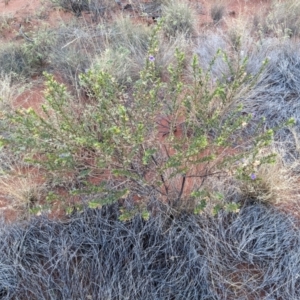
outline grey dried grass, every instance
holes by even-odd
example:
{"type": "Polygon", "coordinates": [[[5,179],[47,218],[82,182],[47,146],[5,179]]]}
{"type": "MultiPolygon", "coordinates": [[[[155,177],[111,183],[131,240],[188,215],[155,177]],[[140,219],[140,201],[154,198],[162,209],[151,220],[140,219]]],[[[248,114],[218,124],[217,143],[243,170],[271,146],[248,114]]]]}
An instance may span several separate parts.
{"type": "Polygon", "coordinates": [[[139,216],[125,223],[118,221],[118,209],[116,205],[97,210],[86,210],[80,214],[75,214],[66,222],[50,220],[44,217],[34,218],[30,222],[8,226],[3,224],[0,233],[0,299],[161,299],[263,299],[300,299],[300,258],[299,229],[292,218],[269,207],[257,204],[244,206],[239,214],[221,213],[216,217],[188,215],[183,213],[177,216],[161,213],[145,221],[139,216]]]}
{"type": "Polygon", "coordinates": [[[241,99],[245,112],[254,114],[253,122],[258,122],[261,118],[265,118],[265,124],[267,128],[273,128],[280,126],[292,116],[295,120],[294,134],[290,129],[285,128],[276,132],[275,139],[278,150],[282,152],[281,148],[285,148],[284,161],[292,163],[299,157],[299,152],[297,148],[297,141],[300,131],[300,50],[298,46],[290,41],[280,41],[276,39],[267,39],[259,47],[250,54],[247,72],[252,73],[256,72],[264,59],[268,58],[269,61],[264,71],[256,84],[250,93],[241,99]]]}
{"type": "Polygon", "coordinates": [[[229,70],[228,66],[221,57],[217,57],[213,65],[211,67],[211,63],[218,50],[221,49],[226,51],[229,47],[229,46],[223,34],[219,32],[208,31],[197,38],[196,46],[194,51],[198,55],[199,59],[200,66],[205,70],[211,69],[211,77],[217,79],[221,79],[224,75],[229,74],[229,70]]]}

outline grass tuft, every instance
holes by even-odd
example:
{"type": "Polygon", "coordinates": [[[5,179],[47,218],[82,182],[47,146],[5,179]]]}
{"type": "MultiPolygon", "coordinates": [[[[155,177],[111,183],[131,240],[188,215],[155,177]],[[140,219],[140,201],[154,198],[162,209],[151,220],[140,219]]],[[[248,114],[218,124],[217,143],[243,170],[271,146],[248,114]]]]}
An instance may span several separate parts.
{"type": "Polygon", "coordinates": [[[169,1],[164,5],[162,7],[162,16],[164,19],[163,30],[166,36],[170,38],[170,37],[174,37],[179,34],[184,34],[188,37],[194,34],[195,28],[195,21],[194,12],[186,1],[174,0],[176,1],[169,1]]]}
{"type": "Polygon", "coordinates": [[[116,2],[115,1],[105,0],[51,0],[51,2],[55,5],[73,13],[78,17],[81,16],[82,12],[89,12],[93,14],[93,17],[94,21],[98,21],[99,17],[103,17],[107,15],[107,12],[114,8],[116,4],[116,2]]]}
{"type": "Polygon", "coordinates": [[[15,77],[24,76],[28,76],[29,73],[30,75],[30,67],[29,69],[26,63],[26,59],[20,46],[15,44],[7,44],[3,47],[1,47],[0,52],[0,69],[1,73],[6,74],[11,74],[15,77]]]}
{"type": "Polygon", "coordinates": [[[260,28],[261,26],[262,33],[266,35],[270,35],[280,37],[299,37],[300,33],[300,23],[299,19],[300,9],[300,2],[291,0],[283,1],[277,0],[272,3],[271,9],[267,17],[261,17],[260,28]]]}
{"type": "Polygon", "coordinates": [[[298,299],[300,295],[299,291],[300,281],[296,274],[300,272],[299,251],[299,231],[291,217],[262,205],[255,205],[243,207],[239,214],[219,213],[218,218],[212,218],[205,215],[196,216],[183,214],[176,217],[161,212],[147,221],[137,216],[129,222],[122,223],[118,219],[119,214],[117,205],[105,207],[101,210],[86,210],[79,214],[74,214],[68,221],[62,222],[50,220],[44,217],[35,218],[28,222],[11,226],[2,225],[0,232],[0,290],[2,299],[113,299],[127,298],[132,299],[232,299],[258,299],[262,297],[290,299],[298,299]]]}
{"type": "MultiPolygon", "coordinates": [[[[265,117],[266,125],[269,128],[280,126],[290,118],[293,117],[295,121],[295,126],[296,140],[299,135],[300,129],[299,125],[300,123],[300,90],[299,86],[300,78],[300,71],[299,46],[293,45],[290,41],[284,42],[279,42],[273,39],[269,39],[264,42],[254,51],[250,57],[248,65],[248,72],[257,71],[258,66],[263,61],[263,57],[267,57],[269,61],[265,69],[256,85],[253,89],[242,101],[245,112],[254,114],[254,121],[257,122],[265,117]]],[[[286,157],[291,156],[298,156],[298,152],[295,138],[289,129],[283,129],[276,132],[275,139],[279,144],[286,149],[286,157]]]]}
{"type": "Polygon", "coordinates": [[[225,12],[225,7],[223,3],[214,3],[211,8],[210,11],[210,15],[214,23],[217,24],[223,19],[225,12]]]}
{"type": "Polygon", "coordinates": [[[84,73],[90,66],[95,56],[102,52],[103,46],[103,30],[100,28],[92,28],[85,23],[76,21],[67,24],[62,23],[60,27],[53,30],[53,34],[57,37],[56,42],[52,44],[50,53],[49,54],[49,69],[56,73],[59,73],[63,80],[76,91],[78,92],[79,86],[79,80],[78,78],[79,74],[84,73]]]}

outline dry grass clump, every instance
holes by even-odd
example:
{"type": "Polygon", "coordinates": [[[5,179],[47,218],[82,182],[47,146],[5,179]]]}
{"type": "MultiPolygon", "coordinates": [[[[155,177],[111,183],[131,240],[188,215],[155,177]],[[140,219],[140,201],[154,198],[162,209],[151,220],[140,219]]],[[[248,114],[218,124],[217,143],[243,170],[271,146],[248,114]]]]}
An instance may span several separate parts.
{"type": "Polygon", "coordinates": [[[25,86],[21,79],[20,78],[18,82],[14,82],[13,78],[14,76],[10,73],[1,73],[0,76],[0,107],[2,112],[6,110],[10,110],[13,103],[13,102],[16,98],[18,96],[24,91],[25,87],[25,86]]]}
{"type": "Polygon", "coordinates": [[[223,201],[237,205],[237,207],[241,207],[246,204],[252,203],[259,203],[274,207],[279,207],[293,214],[299,216],[298,212],[293,212],[291,208],[299,210],[299,197],[300,193],[299,184],[299,160],[295,158],[291,161],[286,162],[286,149],[289,146],[284,146],[280,143],[276,142],[268,149],[263,150],[264,155],[273,153],[275,155],[273,164],[264,164],[260,154],[257,155],[255,159],[248,160],[243,158],[232,163],[239,166],[238,168],[244,169],[245,176],[242,181],[237,179],[239,173],[234,173],[229,170],[218,176],[210,178],[206,178],[203,182],[201,186],[207,205],[204,210],[208,214],[214,213],[214,208],[223,201]]]}
{"type": "Polygon", "coordinates": [[[240,187],[242,197],[246,199],[253,199],[253,200],[274,205],[280,205],[284,206],[293,205],[299,201],[299,176],[293,172],[293,169],[288,166],[284,165],[282,158],[277,157],[275,164],[263,165],[259,166],[260,162],[258,158],[256,161],[257,165],[255,173],[254,172],[256,179],[243,183],[240,187]]]}
{"type": "Polygon", "coordinates": [[[24,77],[28,78],[35,75],[40,75],[47,65],[52,44],[55,43],[55,37],[53,34],[53,32],[43,28],[42,28],[32,33],[30,37],[26,36],[26,37],[23,43],[8,43],[0,48],[0,73],[4,73],[13,75],[17,79],[24,77]]]}
{"type": "Polygon", "coordinates": [[[59,71],[59,73],[66,82],[78,91],[80,90],[79,74],[84,73],[91,68],[102,69],[113,73],[116,78],[123,82],[133,75],[134,79],[143,66],[148,44],[150,30],[147,26],[143,25],[136,26],[130,18],[122,16],[118,16],[111,24],[99,24],[93,27],[83,21],[78,20],[68,24],[64,24],[54,31],[58,40],[53,44],[50,56],[50,62],[49,67],[55,72],[59,71]]]}
{"type": "Polygon", "coordinates": [[[0,48],[0,72],[6,74],[11,74],[15,77],[23,76],[27,77],[29,73],[30,75],[30,69],[29,69],[27,64],[26,63],[26,59],[23,54],[21,47],[18,45],[10,43],[9,43],[0,48]]]}
{"type": "Polygon", "coordinates": [[[238,214],[220,213],[216,219],[203,215],[197,216],[184,214],[170,218],[169,214],[161,212],[147,221],[138,216],[125,223],[118,221],[118,207],[114,205],[98,210],[86,210],[79,214],[75,214],[66,222],[52,221],[44,217],[36,218],[24,224],[17,224],[8,227],[2,224],[0,232],[0,291],[1,299],[114,299],[208,299],[257,299],[267,298],[299,299],[300,281],[297,275],[300,271],[300,248],[299,231],[291,217],[262,205],[244,206],[238,214]]]}
{"type": "Polygon", "coordinates": [[[239,181],[233,176],[229,174],[206,180],[202,186],[202,188],[207,204],[204,211],[209,214],[214,213],[214,208],[223,201],[240,207],[247,203],[263,203],[261,204],[280,207],[287,211],[294,213],[289,209],[292,207],[294,208],[299,207],[299,176],[289,166],[285,166],[282,161],[278,158],[276,162],[272,165],[262,165],[257,167],[251,180],[251,173],[248,180],[239,181]]]}
{"type": "Polygon", "coordinates": [[[0,33],[3,33],[3,31],[8,29],[13,21],[14,21],[14,18],[12,14],[10,13],[1,13],[0,16],[0,33]]]}
{"type": "Polygon", "coordinates": [[[104,49],[103,40],[104,32],[102,28],[95,27],[97,28],[90,27],[87,23],[76,21],[66,24],[62,22],[61,26],[53,31],[58,39],[52,45],[51,51],[49,57],[50,62],[48,68],[54,72],[59,74],[68,85],[72,86],[75,90],[79,91],[79,74],[83,73],[90,67],[94,57],[104,49]]]}
{"type": "MultiPolygon", "coordinates": [[[[196,39],[194,49],[193,48],[194,53],[198,55],[200,67],[205,70],[209,70],[209,74],[212,81],[216,81],[218,80],[230,82],[233,80],[233,71],[237,66],[241,65],[246,58],[253,44],[253,42],[248,32],[244,27],[244,26],[238,22],[227,23],[228,30],[225,34],[222,30],[207,31],[202,34],[196,39]],[[219,50],[226,52],[226,58],[222,55],[218,54],[219,50]]],[[[253,74],[257,74],[262,64],[263,58],[255,70],[253,70],[253,74]]]]}
{"type": "Polygon", "coordinates": [[[138,74],[142,67],[142,66],[137,63],[131,55],[130,51],[125,48],[121,47],[117,49],[112,49],[108,48],[103,51],[100,55],[95,58],[92,64],[91,68],[95,70],[103,71],[107,72],[113,76],[120,84],[130,83],[138,78],[138,74]]]}
{"type": "Polygon", "coordinates": [[[11,206],[22,210],[25,212],[34,207],[34,205],[42,199],[43,192],[44,188],[39,175],[32,173],[32,170],[28,169],[26,170],[22,170],[22,172],[12,172],[0,175],[0,194],[7,198],[11,206]]]}
{"type": "Polygon", "coordinates": [[[191,61],[192,52],[194,47],[195,47],[195,43],[193,39],[188,39],[185,34],[180,34],[178,33],[175,38],[171,39],[164,39],[163,37],[159,40],[158,51],[157,56],[155,60],[155,64],[158,74],[160,74],[163,79],[166,79],[170,75],[168,71],[168,66],[176,64],[176,58],[174,54],[176,51],[176,49],[184,53],[185,57],[186,69],[189,67],[187,62],[191,61]]]}
{"type": "Polygon", "coordinates": [[[162,16],[164,19],[163,30],[166,36],[171,38],[179,34],[183,34],[189,37],[194,33],[195,29],[195,14],[192,8],[190,7],[188,1],[176,0],[174,1],[169,1],[162,6],[162,16]]]}
{"type": "MultiPolygon", "coordinates": [[[[127,17],[118,17],[112,25],[105,28],[105,40],[102,51],[94,57],[91,64],[91,68],[105,71],[109,73],[121,84],[130,85],[139,78],[140,72],[144,66],[148,53],[148,45],[150,34],[149,28],[146,26],[141,24],[137,27],[135,23],[127,17]]],[[[174,55],[176,49],[184,52],[188,58],[191,55],[189,49],[193,47],[193,42],[189,39],[187,39],[185,34],[178,34],[172,39],[166,39],[161,35],[158,42],[158,52],[155,58],[155,66],[158,72],[165,80],[168,72],[167,68],[170,64],[175,63],[176,59],[174,55]]]]}
{"type": "MultiPolygon", "coordinates": [[[[22,158],[22,154],[18,153],[12,153],[5,147],[1,147],[0,152],[0,195],[6,199],[9,206],[19,211],[23,215],[28,215],[31,209],[35,207],[36,204],[43,199],[46,189],[45,182],[46,182],[38,168],[34,168],[23,162],[21,164],[22,158]]],[[[5,133],[1,136],[9,139],[10,136],[4,136],[5,133]]]]}
{"type": "Polygon", "coordinates": [[[292,0],[283,1],[277,0],[273,2],[273,3],[267,17],[261,17],[261,21],[258,27],[264,35],[273,35],[279,37],[298,37],[300,34],[300,23],[299,19],[300,9],[300,2],[292,0]]]}
{"type": "Polygon", "coordinates": [[[256,41],[249,28],[250,18],[246,16],[241,13],[239,13],[237,17],[233,18],[226,18],[225,22],[226,26],[226,34],[223,33],[224,37],[230,45],[232,50],[238,52],[242,55],[246,56],[256,42],[256,41]]]}
{"type": "Polygon", "coordinates": [[[119,15],[110,26],[106,27],[106,35],[105,37],[110,47],[117,48],[121,46],[122,47],[126,48],[132,52],[144,50],[144,51],[148,50],[149,40],[151,29],[143,23],[137,24],[131,19],[127,16],[119,15]]]}
{"type": "Polygon", "coordinates": [[[149,28],[143,24],[136,25],[129,17],[119,16],[112,24],[105,29],[104,44],[103,43],[104,48],[100,55],[96,56],[93,62],[93,68],[97,68],[108,72],[114,76],[120,83],[125,83],[130,84],[131,82],[139,77],[139,73],[144,65],[147,53],[150,34],[149,28]]]}
{"type": "Polygon", "coordinates": [[[80,16],[82,12],[88,12],[93,13],[94,19],[96,21],[97,21],[99,17],[103,17],[107,15],[108,12],[116,6],[117,2],[113,1],[105,0],[50,0],[53,4],[66,10],[69,11],[73,12],[76,16],[80,16]]]}
{"type": "Polygon", "coordinates": [[[224,3],[220,2],[217,2],[213,3],[210,9],[210,15],[212,19],[215,24],[219,23],[223,18],[225,13],[225,7],[224,3]]]}

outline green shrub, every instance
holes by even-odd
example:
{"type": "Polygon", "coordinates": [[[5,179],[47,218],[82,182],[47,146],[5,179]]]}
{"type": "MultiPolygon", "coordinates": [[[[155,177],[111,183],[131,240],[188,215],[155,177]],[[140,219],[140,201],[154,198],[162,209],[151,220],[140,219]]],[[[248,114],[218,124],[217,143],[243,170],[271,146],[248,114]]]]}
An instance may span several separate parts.
{"type": "MultiPolygon", "coordinates": [[[[158,51],[157,33],[159,25],[152,35],[149,49],[144,67],[130,94],[108,73],[99,69],[92,69],[80,76],[81,83],[89,98],[88,102],[74,102],[66,90],[65,86],[56,82],[52,76],[45,74],[47,87],[42,117],[33,110],[19,110],[7,116],[10,120],[13,130],[10,140],[4,140],[17,152],[24,151],[26,161],[42,166],[58,176],[60,172],[72,172],[82,179],[82,187],[71,192],[96,195],[90,203],[91,208],[123,198],[139,196],[145,204],[154,198],[171,204],[197,207],[196,212],[205,207],[207,200],[201,188],[205,178],[216,175],[232,173],[242,180],[250,180],[253,171],[250,167],[262,148],[270,144],[274,133],[271,129],[265,132],[261,128],[259,122],[254,135],[250,138],[244,135],[244,130],[252,116],[241,114],[241,106],[234,108],[233,103],[237,95],[241,96],[251,88],[259,75],[247,75],[245,71],[247,60],[231,63],[226,53],[219,50],[210,65],[220,56],[228,63],[231,74],[230,80],[214,80],[210,76],[210,69],[205,71],[199,67],[198,58],[194,56],[191,63],[192,73],[192,80],[188,83],[183,75],[185,56],[178,49],[175,53],[176,63],[168,66],[169,78],[168,82],[162,81],[155,67],[155,58],[158,51]],[[87,176],[96,174],[103,179],[99,185],[92,185],[86,180],[87,176]],[[246,168],[237,162],[242,158],[248,159],[249,163],[246,168]]],[[[260,157],[261,164],[273,161],[273,153],[260,157]]],[[[233,210],[237,209],[236,203],[229,203],[226,209],[233,210]]],[[[215,208],[215,212],[226,204],[222,202],[215,208]]]]}

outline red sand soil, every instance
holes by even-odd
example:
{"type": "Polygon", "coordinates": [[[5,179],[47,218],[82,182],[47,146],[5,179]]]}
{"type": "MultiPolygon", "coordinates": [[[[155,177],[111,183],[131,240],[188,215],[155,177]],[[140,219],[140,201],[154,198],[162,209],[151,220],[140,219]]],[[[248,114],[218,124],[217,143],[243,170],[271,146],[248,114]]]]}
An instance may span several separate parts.
{"type": "Polygon", "coordinates": [[[2,0],[0,4],[0,11],[4,13],[11,13],[17,16],[31,15],[35,13],[37,9],[41,6],[41,4],[40,0],[8,0],[6,5],[5,0],[2,0]]]}
{"type": "Polygon", "coordinates": [[[44,100],[44,90],[45,88],[43,84],[38,84],[34,86],[29,90],[27,90],[22,93],[14,99],[13,104],[14,108],[19,108],[21,107],[25,109],[32,108],[39,113],[41,109],[41,105],[43,104],[44,100]]]}
{"type": "MultiPolygon", "coordinates": [[[[223,27],[227,24],[225,23],[233,21],[239,18],[246,21],[247,19],[252,17],[257,14],[259,15],[267,10],[270,6],[272,0],[226,0],[221,2],[225,7],[224,16],[221,22],[215,26],[219,27],[223,27]]],[[[200,28],[204,28],[208,27],[210,28],[214,28],[213,20],[212,20],[210,15],[210,11],[213,5],[219,1],[215,1],[201,0],[202,1],[194,0],[190,0],[192,6],[199,9],[195,9],[199,12],[199,16],[198,20],[200,28]]]]}
{"type": "MultiPolygon", "coordinates": [[[[23,38],[19,33],[20,26],[22,25],[23,31],[26,32],[45,24],[48,26],[53,27],[59,26],[60,21],[67,22],[71,20],[73,16],[70,12],[66,12],[60,9],[56,9],[52,7],[51,2],[44,1],[44,3],[40,0],[9,0],[7,6],[5,3],[6,0],[1,0],[0,5],[0,21],[2,16],[9,16],[9,27],[5,26],[0,33],[0,42],[6,42],[23,38]]],[[[1,29],[1,23],[0,26],[1,29]]]]}

